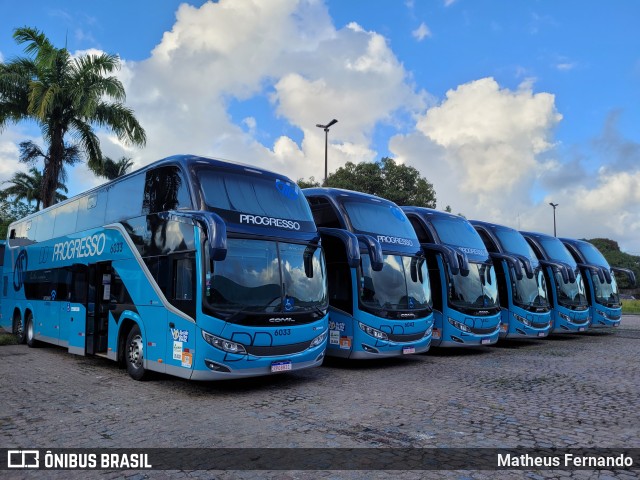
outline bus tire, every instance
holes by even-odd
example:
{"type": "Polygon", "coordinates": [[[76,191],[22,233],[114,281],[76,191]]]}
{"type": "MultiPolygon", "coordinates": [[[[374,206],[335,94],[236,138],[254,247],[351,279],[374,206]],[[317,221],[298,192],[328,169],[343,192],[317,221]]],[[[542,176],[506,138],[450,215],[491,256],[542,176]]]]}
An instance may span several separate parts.
{"type": "Polygon", "coordinates": [[[29,311],[25,316],[25,333],[26,343],[28,347],[33,348],[37,346],[37,341],[35,338],[35,329],[34,325],[33,316],[29,311]]]}
{"type": "Polygon", "coordinates": [[[135,380],[142,380],[146,373],[144,366],[144,345],[140,329],[138,325],[134,325],[128,334],[125,347],[125,361],[129,375],[135,380]]]}
{"type": "Polygon", "coordinates": [[[24,322],[19,312],[15,312],[13,320],[13,332],[16,338],[17,344],[21,344],[25,343],[26,337],[26,332],[24,322]]]}

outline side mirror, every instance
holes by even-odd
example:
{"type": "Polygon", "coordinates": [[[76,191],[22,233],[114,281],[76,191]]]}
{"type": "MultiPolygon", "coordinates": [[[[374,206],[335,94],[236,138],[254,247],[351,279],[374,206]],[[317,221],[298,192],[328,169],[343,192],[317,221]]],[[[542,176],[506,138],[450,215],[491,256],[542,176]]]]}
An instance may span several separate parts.
{"type": "Polygon", "coordinates": [[[226,225],[223,219],[213,212],[203,211],[182,210],[177,211],[164,212],[158,215],[164,219],[174,219],[178,221],[186,221],[184,219],[189,219],[198,223],[204,228],[209,244],[209,256],[211,261],[221,261],[226,258],[227,250],[227,240],[226,225]]]}
{"type": "MultiPolygon", "coordinates": [[[[566,284],[569,283],[570,280],[566,265],[556,262],[544,260],[540,260],[539,263],[542,265],[551,267],[555,271],[559,272],[561,274],[563,282],[566,284]]],[[[574,282],[575,280],[575,274],[574,276],[574,282]]]]}
{"type": "MultiPolygon", "coordinates": [[[[611,270],[615,273],[619,273],[624,274],[628,277],[627,278],[633,287],[636,285],[636,280],[635,273],[631,270],[626,268],[616,267],[612,267],[611,270]]],[[[608,274],[609,272],[605,270],[608,274]]]]}
{"type": "Polygon", "coordinates": [[[320,234],[321,238],[326,237],[331,237],[339,239],[344,245],[348,264],[350,268],[355,268],[359,266],[360,262],[360,254],[358,238],[352,233],[342,229],[323,227],[319,227],[318,230],[320,234]]]}
{"type": "Polygon", "coordinates": [[[365,245],[368,251],[370,258],[371,262],[371,266],[374,271],[381,271],[383,267],[384,263],[384,259],[383,255],[382,248],[379,242],[370,235],[362,234],[357,234],[356,236],[359,242],[365,245]]]}
{"type": "MultiPolygon", "coordinates": [[[[454,276],[460,273],[461,267],[460,269],[459,255],[456,254],[452,248],[445,245],[438,244],[422,243],[421,247],[425,253],[428,251],[434,251],[441,254],[449,265],[451,271],[454,276]]],[[[465,258],[464,254],[460,254],[460,258],[464,259],[465,258]]],[[[468,275],[468,263],[467,266],[466,264],[468,275]]]]}
{"type": "Polygon", "coordinates": [[[505,254],[491,252],[489,256],[493,259],[504,260],[514,269],[516,277],[520,281],[523,277],[522,270],[519,259],[514,256],[505,254]]]}
{"type": "Polygon", "coordinates": [[[304,270],[307,278],[313,278],[313,256],[315,252],[318,247],[317,245],[310,245],[305,248],[303,255],[304,270]]]}

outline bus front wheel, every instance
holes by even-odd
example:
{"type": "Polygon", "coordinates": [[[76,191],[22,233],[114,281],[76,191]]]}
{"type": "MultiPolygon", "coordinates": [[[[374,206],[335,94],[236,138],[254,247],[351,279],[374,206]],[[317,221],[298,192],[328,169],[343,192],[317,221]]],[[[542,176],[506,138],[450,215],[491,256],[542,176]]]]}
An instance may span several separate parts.
{"type": "Polygon", "coordinates": [[[144,345],[140,329],[138,325],[134,325],[128,335],[126,343],[125,359],[128,373],[135,380],[142,380],[146,372],[143,365],[144,355],[144,345]]]}

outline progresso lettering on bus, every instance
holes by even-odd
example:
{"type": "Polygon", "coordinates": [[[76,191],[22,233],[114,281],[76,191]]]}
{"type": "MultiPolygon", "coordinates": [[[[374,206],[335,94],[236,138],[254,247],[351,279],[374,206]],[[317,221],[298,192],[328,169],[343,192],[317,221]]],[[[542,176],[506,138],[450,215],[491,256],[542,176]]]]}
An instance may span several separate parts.
{"type": "Polygon", "coordinates": [[[457,249],[467,254],[483,256],[487,256],[487,251],[483,249],[472,248],[468,247],[462,247],[458,246],[457,249]]]}
{"type": "Polygon", "coordinates": [[[413,246],[413,242],[409,239],[398,237],[383,235],[377,235],[377,240],[382,243],[395,244],[403,245],[408,246],[413,246]]]}
{"type": "Polygon", "coordinates": [[[283,219],[264,216],[251,215],[247,214],[240,214],[240,223],[252,224],[253,225],[274,226],[279,228],[283,228],[293,230],[300,230],[300,226],[299,222],[290,220],[283,219]]]}
{"type": "Polygon", "coordinates": [[[106,242],[106,237],[104,233],[101,233],[67,241],[56,243],[53,248],[53,252],[52,261],[65,260],[70,260],[76,258],[91,257],[102,254],[104,250],[106,242]]]}

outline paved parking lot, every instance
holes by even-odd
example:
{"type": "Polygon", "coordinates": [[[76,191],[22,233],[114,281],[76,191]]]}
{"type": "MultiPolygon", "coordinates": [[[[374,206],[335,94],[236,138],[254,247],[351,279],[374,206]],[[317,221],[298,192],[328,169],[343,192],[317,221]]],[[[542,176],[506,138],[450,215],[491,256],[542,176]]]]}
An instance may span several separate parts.
{"type": "MultiPolygon", "coordinates": [[[[2,381],[0,385],[0,446],[5,448],[122,447],[421,447],[570,448],[583,447],[640,448],[640,316],[626,316],[617,331],[590,333],[471,349],[434,350],[426,354],[382,361],[352,363],[328,361],[320,368],[263,378],[200,384],[157,374],[147,382],[135,382],[115,364],[104,359],[72,356],[59,347],[28,348],[23,345],[0,346],[2,381]]],[[[217,472],[214,478],[389,478],[390,472],[217,472]]],[[[592,478],[594,471],[512,473],[517,478],[592,478]]],[[[214,477],[210,472],[129,472],[127,478],[214,477]]],[[[509,472],[458,472],[447,472],[449,478],[504,478],[509,472]]],[[[443,472],[401,472],[393,475],[400,478],[440,478],[443,472]]],[[[614,478],[638,478],[633,472],[600,472],[614,478]]],[[[122,478],[124,472],[93,472],[97,478],[122,478]]],[[[40,472],[43,477],[69,478],[69,472],[40,472]]]]}

